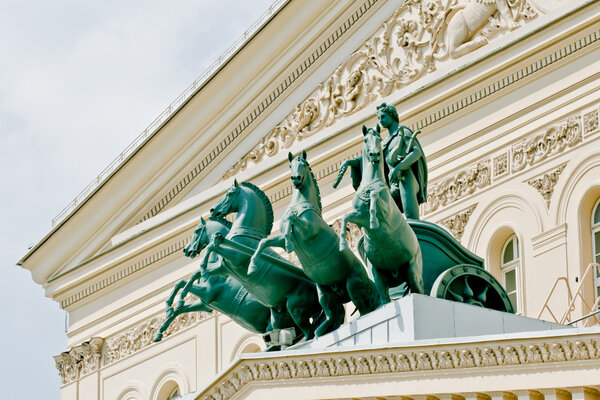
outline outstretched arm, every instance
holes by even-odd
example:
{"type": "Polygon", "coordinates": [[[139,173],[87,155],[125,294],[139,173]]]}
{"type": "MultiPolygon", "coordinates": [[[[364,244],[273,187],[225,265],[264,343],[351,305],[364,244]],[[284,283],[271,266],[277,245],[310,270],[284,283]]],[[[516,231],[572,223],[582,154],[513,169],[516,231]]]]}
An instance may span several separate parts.
{"type": "Polygon", "coordinates": [[[360,158],[356,157],[358,158],[349,159],[343,162],[339,170],[338,176],[337,176],[336,180],[333,185],[334,188],[338,188],[337,187],[341,181],[348,167],[360,167],[360,158]]]}

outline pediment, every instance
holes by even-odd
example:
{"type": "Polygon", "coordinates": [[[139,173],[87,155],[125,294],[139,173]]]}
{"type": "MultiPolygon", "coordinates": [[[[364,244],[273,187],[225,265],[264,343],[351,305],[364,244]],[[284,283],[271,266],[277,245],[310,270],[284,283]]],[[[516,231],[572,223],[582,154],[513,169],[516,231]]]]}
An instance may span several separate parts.
{"type": "MultiPolygon", "coordinates": [[[[288,151],[295,151],[303,145],[314,145],[371,116],[374,106],[385,99],[399,98],[409,89],[422,88],[445,76],[448,68],[457,68],[470,53],[458,54],[449,45],[453,34],[449,24],[457,13],[467,12],[476,0],[452,1],[449,6],[435,0],[395,2],[367,0],[361,2],[326,2],[308,5],[298,1],[288,3],[205,82],[189,90],[185,99],[112,173],[35,248],[19,263],[31,265],[35,280],[40,282],[74,268],[87,260],[109,251],[115,244],[114,238],[125,232],[143,232],[145,224],[170,210],[195,208],[193,203],[202,199],[196,214],[208,211],[210,200],[216,198],[233,175],[244,179],[263,174],[262,181],[268,183],[284,172],[282,165],[288,151]]],[[[492,47],[494,38],[502,38],[510,27],[496,8],[474,37],[487,39],[492,47]]],[[[525,25],[545,12],[528,0],[521,0],[511,3],[514,28],[525,25]]],[[[419,121],[414,121],[416,129],[420,129],[419,121]]]]}

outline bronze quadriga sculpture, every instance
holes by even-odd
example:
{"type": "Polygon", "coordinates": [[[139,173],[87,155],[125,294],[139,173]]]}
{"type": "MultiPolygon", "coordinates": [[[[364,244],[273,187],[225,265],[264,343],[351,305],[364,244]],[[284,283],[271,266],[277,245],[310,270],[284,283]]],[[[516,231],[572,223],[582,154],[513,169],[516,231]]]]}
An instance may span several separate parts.
{"type": "Polygon", "coordinates": [[[214,208],[209,222],[202,221],[184,252],[192,258],[206,248],[199,270],[187,281],[178,282],[167,301],[167,320],[160,329],[157,340],[177,315],[184,312],[217,309],[251,331],[259,333],[286,328],[301,332],[307,340],[335,329],[343,322],[345,314],[343,304],[351,300],[362,315],[389,301],[392,287],[398,293],[428,293],[432,296],[507,312],[514,312],[505,291],[492,275],[485,270],[482,259],[471,253],[442,228],[430,222],[419,220],[419,205],[426,200],[427,171],[424,153],[414,133],[406,127],[400,126],[395,108],[384,103],[377,108],[377,117],[390,136],[383,142],[379,129],[363,129],[364,142],[362,156],[343,162],[334,187],[338,185],[348,167],[352,168],[352,183],[357,192],[352,202],[352,211],[343,216],[340,238],[323,219],[319,189],[304,152],[296,158],[289,154],[293,195],[280,226],[280,234],[267,238],[273,226],[273,207],[261,189],[248,182],[234,183],[214,208]],[[347,248],[346,226],[350,221],[365,230],[358,244],[358,252],[372,272],[374,282],[370,281],[361,261],[347,248]],[[303,268],[297,268],[268,247],[279,247],[296,254],[303,268]],[[200,299],[186,306],[183,300],[189,291],[200,299]],[[232,212],[238,213],[232,225],[222,218],[232,212]],[[178,293],[179,299],[174,308],[173,302],[178,293]]]}
{"type": "Polygon", "coordinates": [[[236,212],[236,218],[226,236],[221,233],[213,234],[201,264],[201,269],[207,268],[209,257],[212,253],[218,254],[223,260],[222,265],[227,272],[238,281],[259,301],[271,309],[271,324],[273,329],[294,328],[287,325],[290,317],[308,340],[314,336],[314,327],[318,322],[322,310],[318,300],[316,285],[300,272],[294,272],[293,268],[283,269],[290,264],[274,252],[270,252],[268,258],[261,259],[251,274],[248,270],[250,258],[259,242],[270,234],[273,222],[273,211],[270,202],[264,193],[256,186],[247,182],[238,184],[236,180],[212,211],[212,218],[222,218],[231,213],[236,212]]]}
{"type": "MultiPolygon", "coordinates": [[[[270,328],[270,309],[259,302],[236,280],[230,276],[223,275],[222,258],[215,253],[210,256],[206,269],[200,269],[193,274],[188,281],[183,280],[178,282],[166,302],[167,319],[159,329],[154,341],[160,341],[165,331],[175,318],[182,313],[198,311],[208,312],[215,310],[227,315],[234,321],[245,328],[256,333],[266,333],[270,328]],[[173,308],[173,303],[177,294],[182,290],[184,291],[182,298],[190,291],[199,300],[187,305],[180,299],[173,308]]],[[[226,235],[231,227],[231,223],[223,219],[217,220],[212,219],[207,222],[202,219],[201,224],[197,227],[191,240],[184,250],[185,255],[192,258],[199,254],[208,243],[213,234],[218,233],[226,235]]]]}
{"type": "Polygon", "coordinates": [[[348,249],[339,249],[339,238],[335,232],[322,218],[322,209],[319,189],[315,178],[306,159],[306,151],[296,157],[289,153],[292,185],[293,185],[292,199],[282,219],[280,234],[261,241],[252,259],[249,271],[251,275],[260,262],[262,253],[269,247],[280,247],[288,252],[295,251],[306,276],[317,284],[320,303],[325,313],[326,318],[316,330],[316,335],[319,336],[338,328],[344,321],[345,312],[343,304],[352,301],[362,315],[372,311],[379,306],[380,302],[374,287],[359,259],[348,249]]]}

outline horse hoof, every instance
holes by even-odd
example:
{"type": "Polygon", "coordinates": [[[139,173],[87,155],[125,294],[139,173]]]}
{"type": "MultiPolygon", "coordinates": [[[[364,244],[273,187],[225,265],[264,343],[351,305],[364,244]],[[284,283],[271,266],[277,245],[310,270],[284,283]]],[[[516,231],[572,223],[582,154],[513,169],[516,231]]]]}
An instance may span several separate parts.
{"type": "Polygon", "coordinates": [[[158,342],[162,340],[163,336],[163,334],[162,333],[158,333],[153,340],[153,342],[158,342]]]}

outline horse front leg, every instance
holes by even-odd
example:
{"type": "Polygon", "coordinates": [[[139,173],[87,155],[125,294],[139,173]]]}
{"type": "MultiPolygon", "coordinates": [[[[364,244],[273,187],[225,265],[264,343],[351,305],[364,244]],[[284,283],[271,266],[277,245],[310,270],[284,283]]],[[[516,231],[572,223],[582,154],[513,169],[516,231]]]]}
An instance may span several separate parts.
{"type": "MultiPolygon", "coordinates": [[[[173,311],[174,313],[174,310],[172,306],[177,293],[187,285],[187,281],[183,280],[180,280],[175,286],[169,297],[167,298],[166,303],[166,310],[167,316],[168,318],[173,311]]],[[[192,277],[193,279],[194,277],[195,273],[192,277]]]]}
{"type": "Polygon", "coordinates": [[[258,262],[259,258],[264,250],[269,247],[276,247],[285,248],[285,236],[282,234],[280,234],[275,236],[267,238],[262,239],[259,243],[255,251],[250,260],[248,271],[248,275],[250,275],[258,270],[258,262]]]}
{"type": "Polygon", "coordinates": [[[339,250],[342,251],[348,249],[348,245],[346,237],[347,237],[347,226],[348,222],[352,222],[360,227],[365,225],[360,211],[355,210],[351,212],[343,215],[341,219],[340,243],[339,250]]]}
{"type": "Polygon", "coordinates": [[[194,282],[201,278],[202,274],[206,270],[208,263],[210,254],[214,251],[214,247],[212,243],[207,246],[205,254],[201,262],[200,269],[194,273],[184,286],[183,289],[179,295],[179,299],[176,306],[176,310],[184,306],[185,298],[192,288],[194,282]]]}
{"type": "Polygon", "coordinates": [[[379,229],[379,222],[377,217],[378,203],[379,195],[380,191],[373,190],[370,192],[369,211],[369,225],[370,229],[379,229]]]}
{"type": "Polygon", "coordinates": [[[160,327],[153,341],[158,342],[162,340],[164,333],[175,319],[178,315],[191,312],[200,311],[211,312],[212,309],[200,300],[192,304],[183,306],[184,307],[179,308],[170,315],[169,315],[165,321],[160,327]]]}

